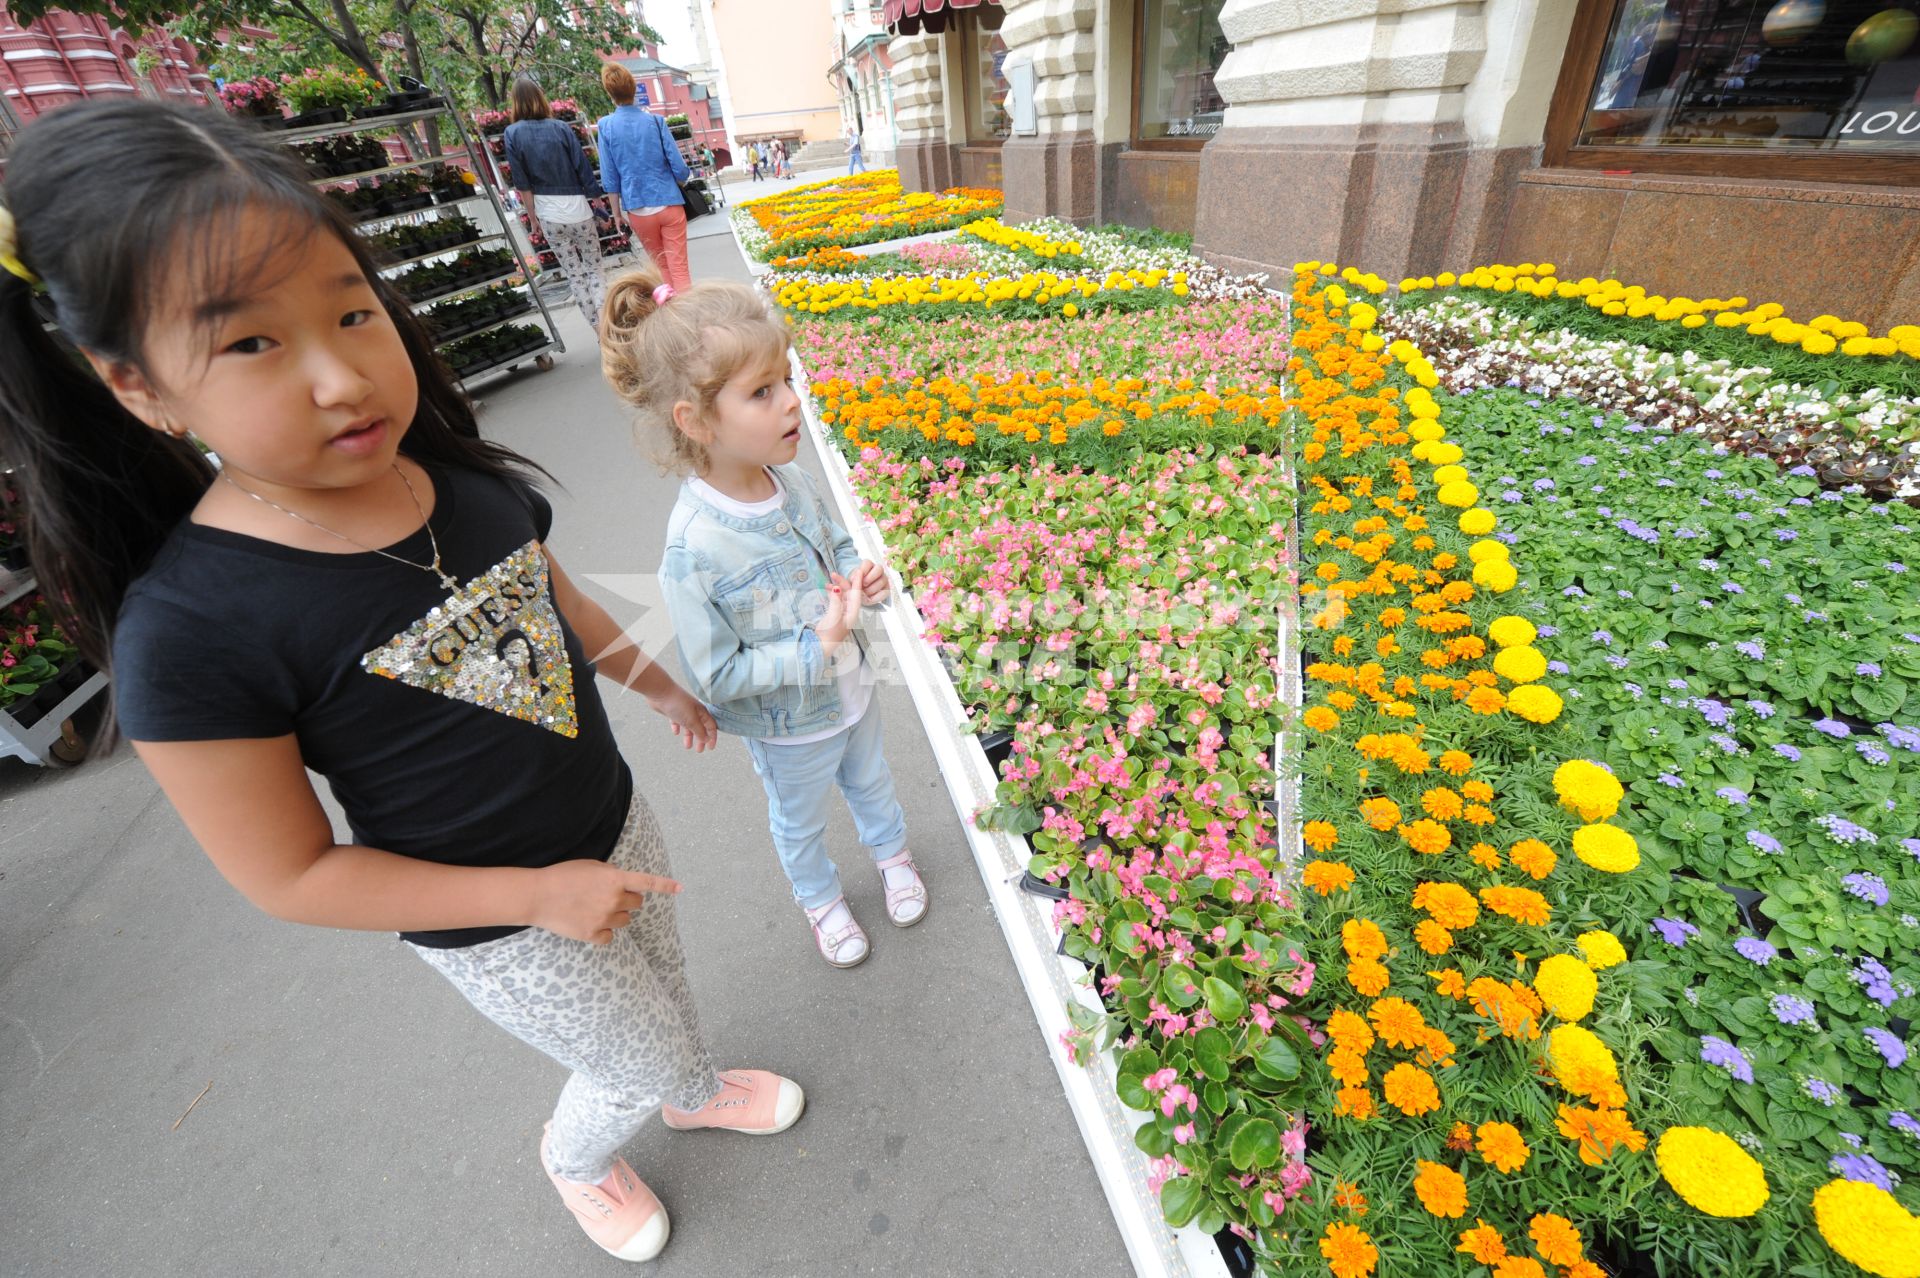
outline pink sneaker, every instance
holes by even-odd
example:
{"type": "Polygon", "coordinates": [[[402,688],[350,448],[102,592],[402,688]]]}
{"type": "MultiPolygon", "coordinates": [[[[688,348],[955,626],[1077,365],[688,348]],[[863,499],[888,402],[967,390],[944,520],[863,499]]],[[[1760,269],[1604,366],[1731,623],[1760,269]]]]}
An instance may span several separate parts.
{"type": "MultiPolygon", "coordinates": [[[[648,1261],[659,1255],[668,1241],[671,1223],[662,1204],[624,1159],[619,1159],[606,1180],[591,1186],[569,1181],[549,1171],[549,1177],[589,1238],[616,1258],[635,1262],[648,1261]]],[[[545,1169],[549,1123],[541,1141],[541,1165],[545,1169]]]]}
{"type": "Polygon", "coordinates": [[[730,1070],[720,1072],[722,1091],[698,1111],[688,1111],[669,1106],[662,1106],[662,1121],[675,1131],[708,1128],[729,1130],[751,1135],[768,1135],[781,1132],[792,1126],[804,1111],[805,1099],[802,1089],[793,1081],[765,1070],[730,1070]]]}

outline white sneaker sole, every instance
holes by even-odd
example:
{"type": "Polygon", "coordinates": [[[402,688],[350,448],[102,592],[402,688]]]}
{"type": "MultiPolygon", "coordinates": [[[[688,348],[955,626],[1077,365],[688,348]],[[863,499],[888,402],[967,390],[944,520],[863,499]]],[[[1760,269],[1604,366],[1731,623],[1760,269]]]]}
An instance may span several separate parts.
{"type": "Polygon", "coordinates": [[[665,1248],[669,1239],[671,1228],[667,1211],[663,1206],[637,1233],[619,1248],[602,1247],[616,1259],[629,1262],[645,1262],[656,1258],[665,1248]]]}

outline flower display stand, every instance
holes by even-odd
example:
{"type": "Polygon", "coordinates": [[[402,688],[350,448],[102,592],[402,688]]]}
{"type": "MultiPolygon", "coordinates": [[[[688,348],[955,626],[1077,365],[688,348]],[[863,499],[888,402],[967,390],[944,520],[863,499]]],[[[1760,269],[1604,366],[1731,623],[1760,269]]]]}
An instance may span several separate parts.
{"type": "MultiPolygon", "coordinates": [[[[59,761],[52,746],[69,736],[68,721],[107,686],[107,675],[96,671],[63,691],[51,683],[35,696],[0,709],[0,758],[18,758],[36,766],[46,766],[59,761]],[[38,714],[31,722],[22,722],[30,705],[38,714]]],[[[0,569],[0,609],[37,590],[37,582],[31,572],[8,573],[0,569]]]]}

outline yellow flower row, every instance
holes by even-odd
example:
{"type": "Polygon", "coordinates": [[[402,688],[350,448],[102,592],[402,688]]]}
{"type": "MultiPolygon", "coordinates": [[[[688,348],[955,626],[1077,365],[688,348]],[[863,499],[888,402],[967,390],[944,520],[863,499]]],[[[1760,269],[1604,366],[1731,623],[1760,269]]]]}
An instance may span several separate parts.
{"type": "Polygon", "coordinates": [[[1002,247],[1026,250],[1044,258],[1053,258],[1059,256],[1081,256],[1083,249],[1079,241],[1062,241],[1020,228],[1007,226],[998,218],[982,218],[963,227],[963,232],[1002,247]]]}
{"type": "MultiPolygon", "coordinates": [[[[775,293],[776,302],[785,310],[822,314],[848,307],[876,310],[896,306],[923,306],[956,303],[987,305],[1018,300],[1048,304],[1071,298],[1089,299],[1101,293],[1164,288],[1183,298],[1189,292],[1186,273],[1157,270],[1112,272],[1103,278],[1088,276],[1064,277],[1048,271],[1029,272],[1015,278],[974,271],[962,276],[932,276],[844,279],[808,282],[794,280],[781,284],[775,293]]],[[[1078,314],[1078,306],[1069,299],[1061,310],[1069,318],[1078,314]]]]}
{"type": "Polygon", "coordinates": [[[1455,276],[1452,272],[1402,279],[1400,287],[1403,294],[1448,287],[1582,301],[1605,315],[1677,324],[1691,330],[1711,325],[1724,329],[1739,328],[1815,355],[1839,354],[1854,358],[1903,356],[1920,360],[1920,326],[1899,325],[1876,337],[1866,325],[1823,314],[1803,323],[1786,316],[1784,306],[1773,301],[1752,306],[1746,297],[1695,299],[1651,293],[1643,287],[1587,277],[1572,281],[1556,278],[1552,263],[1524,263],[1514,266],[1501,264],[1475,268],[1455,276]]]}

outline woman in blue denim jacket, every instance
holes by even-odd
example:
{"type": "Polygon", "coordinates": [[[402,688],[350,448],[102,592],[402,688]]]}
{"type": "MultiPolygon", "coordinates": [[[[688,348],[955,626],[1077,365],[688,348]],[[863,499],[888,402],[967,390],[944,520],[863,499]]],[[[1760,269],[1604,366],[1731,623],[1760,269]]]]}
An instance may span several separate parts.
{"type": "Polygon", "coordinates": [[[552,117],[551,106],[539,84],[523,76],[515,82],[512,92],[513,121],[505,131],[504,142],[511,178],[527,217],[530,234],[545,239],[569,285],[574,300],[597,333],[605,292],[598,228],[589,202],[604,195],[600,184],[571,125],[552,117]]]}
{"type": "Polygon", "coordinates": [[[849,534],[835,522],[811,477],[796,463],[801,427],[799,400],[790,382],[787,330],[760,295],[744,285],[706,282],[680,295],[651,270],[616,279],[608,297],[603,368],[614,390],[671,442],[669,465],[688,473],[672,514],[660,576],[689,689],[708,706],[721,730],[743,737],[767,793],[774,846],[823,957],[835,967],[852,967],[868,957],[869,942],[846,901],[825,840],[830,793],[839,788],[881,876],[889,921],[904,928],[925,917],[929,897],[908,850],[904,819],[883,752],[882,724],[859,626],[862,606],[883,603],[890,592],[885,570],[860,559],[849,534]]]}

